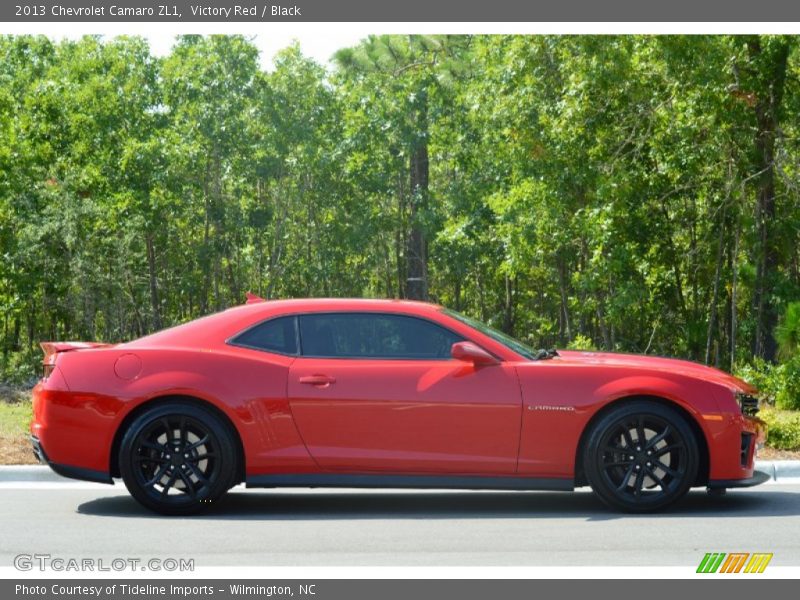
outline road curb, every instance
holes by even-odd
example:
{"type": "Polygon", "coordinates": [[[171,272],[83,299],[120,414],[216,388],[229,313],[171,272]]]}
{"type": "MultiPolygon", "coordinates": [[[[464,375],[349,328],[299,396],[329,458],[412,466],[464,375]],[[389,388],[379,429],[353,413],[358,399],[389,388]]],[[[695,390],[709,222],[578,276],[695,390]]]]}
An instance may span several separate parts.
{"type": "Polygon", "coordinates": [[[800,460],[776,460],[774,461],[756,461],[756,469],[770,474],[775,482],[776,481],[793,478],[800,478],[800,460]]]}
{"type": "MultiPolygon", "coordinates": [[[[42,465],[9,465],[0,467],[0,482],[39,482],[52,483],[72,481],[53,472],[49,467],[42,465]]],[[[800,480],[800,460],[777,460],[775,461],[756,461],[756,469],[770,474],[772,481],[779,482],[794,479],[800,480]]]]}
{"type": "Polygon", "coordinates": [[[68,480],[52,471],[48,466],[42,465],[6,465],[0,467],[0,482],[64,482],[68,480]]]}

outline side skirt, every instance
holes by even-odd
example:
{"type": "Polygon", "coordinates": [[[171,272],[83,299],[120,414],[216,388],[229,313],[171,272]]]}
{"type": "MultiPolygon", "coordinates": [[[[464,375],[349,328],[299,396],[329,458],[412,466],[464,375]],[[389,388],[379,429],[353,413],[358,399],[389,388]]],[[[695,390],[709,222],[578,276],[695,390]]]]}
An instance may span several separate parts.
{"type": "Polygon", "coordinates": [[[458,489],[471,489],[573,491],[575,482],[570,478],[540,478],[518,477],[414,475],[389,475],[324,473],[322,474],[272,474],[248,476],[245,481],[248,488],[304,487],[376,488],[458,489]]]}

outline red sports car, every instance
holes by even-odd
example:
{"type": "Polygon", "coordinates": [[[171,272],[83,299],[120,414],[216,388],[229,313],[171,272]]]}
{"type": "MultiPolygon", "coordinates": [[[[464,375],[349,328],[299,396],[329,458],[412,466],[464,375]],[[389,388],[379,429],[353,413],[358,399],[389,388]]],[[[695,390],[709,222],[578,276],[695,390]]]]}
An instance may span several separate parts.
{"type": "Polygon", "coordinates": [[[678,500],[694,485],[716,490],[760,484],[769,476],[754,470],[754,452],[765,436],[753,387],[723,372],[687,361],[630,355],[572,351],[537,351],[481,323],[436,305],[409,301],[320,299],[267,301],[252,296],[246,304],[123,344],[44,342],[44,377],[33,391],[34,415],[31,430],[35,454],[63,476],[111,484],[119,476],[142,505],[164,514],[188,514],[210,506],[240,481],[251,487],[301,486],[567,490],[588,484],[609,506],[626,511],[658,510],[678,500]]]}

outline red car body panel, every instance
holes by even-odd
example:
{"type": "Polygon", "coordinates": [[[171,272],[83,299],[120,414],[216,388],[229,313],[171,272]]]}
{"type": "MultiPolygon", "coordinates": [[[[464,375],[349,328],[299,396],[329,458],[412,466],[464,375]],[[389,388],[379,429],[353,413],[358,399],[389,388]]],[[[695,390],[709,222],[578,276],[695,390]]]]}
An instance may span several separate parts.
{"type": "Polygon", "coordinates": [[[517,467],[521,405],[520,389],[514,367],[505,364],[485,369],[454,360],[424,361],[349,360],[298,358],[290,368],[288,390],[292,414],[310,454],[321,469],[422,473],[431,472],[477,474],[514,474],[517,467]],[[317,386],[300,383],[302,377],[322,373],[336,378],[334,385],[317,386]]]}
{"type": "Polygon", "coordinates": [[[253,302],[127,343],[112,346],[50,345],[45,361],[52,373],[34,388],[34,417],[30,428],[49,462],[105,482],[117,475],[115,454],[121,431],[135,411],[163,397],[185,396],[210,404],[227,417],[241,440],[246,478],[272,474],[373,473],[536,477],[575,481],[580,440],[592,418],[613,402],[636,396],[649,396],[677,406],[690,418],[708,448],[708,479],[732,482],[753,477],[753,447],[765,437],[760,420],[743,416],[734,392],[753,393],[751,386],[720,371],[685,361],[626,355],[564,351],[553,359],[533,361],[430,304],[402,301],[317,299],[253,302]],[[408,315],[432,321],[483,348],[500,361],[496,365],[478,366],[459,360],[356,360],[288,356],[229,344],[230,338],[259,322],[277,316],[322,312],[375,312],[408,315]],[[742,433],[753,433],[754,442],[742,461],[742,433]]]}

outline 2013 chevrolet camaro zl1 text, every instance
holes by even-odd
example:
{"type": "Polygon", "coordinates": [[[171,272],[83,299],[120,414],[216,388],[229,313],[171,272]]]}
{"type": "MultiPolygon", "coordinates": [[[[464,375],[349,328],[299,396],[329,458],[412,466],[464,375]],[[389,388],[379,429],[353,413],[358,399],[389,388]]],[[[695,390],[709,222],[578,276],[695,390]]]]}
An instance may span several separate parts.
{"type": "Polygon", "coordinates": [[[479,322],[433,304],[406,301],[321,299],[266,301],[251,296],[249,303],[123,344],[44,342],[44,376],[33,391],[32,441],[36,455],[63,476],[108,483],[121,476],[132,495],[144,506],[165,514],[188,514],[213,505],[231,487],[244,481],[248,487],[304,486],[567,490],[588,484],[607,505],[626,511],[656,511],[680,499],[693,485],[716,489],[756,485],[769,477],[754,470],[754,455],[765,436],[753,387],[721,371],[686,361],[634,355],[572,351],[539,352],[479,322]]]}

